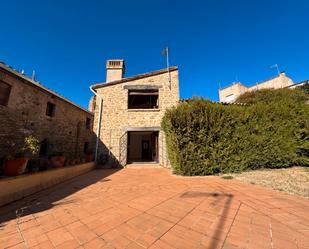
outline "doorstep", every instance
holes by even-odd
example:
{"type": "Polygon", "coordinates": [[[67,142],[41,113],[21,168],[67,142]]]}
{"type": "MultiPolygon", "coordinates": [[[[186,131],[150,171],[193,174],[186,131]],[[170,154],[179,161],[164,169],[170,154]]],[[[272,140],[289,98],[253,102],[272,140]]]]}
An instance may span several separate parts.
{"type": "Polygon", "coordinates": [[[159,169],[163,168],[163,166],[156,162],[146,162],[148,163],[140,162],[133,162],[135,163],[131,163],[124,166],[127,168],[161,168],[159,169]]]}

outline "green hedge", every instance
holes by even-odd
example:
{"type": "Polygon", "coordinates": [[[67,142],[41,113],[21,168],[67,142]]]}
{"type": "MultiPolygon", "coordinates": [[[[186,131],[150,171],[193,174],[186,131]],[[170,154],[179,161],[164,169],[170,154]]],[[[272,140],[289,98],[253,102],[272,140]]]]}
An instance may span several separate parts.
{"type": "Polygon", "coordinates": [[[267,168],[280,168],[296,165],[309,166],[309,107],[307,103],[308,95],[302,91],[298,90],[281,89],[279,90],[263,90],[245,94],[236,101],[247,105],[226,105],[196,98],[182,103],[167,111],[162,121],[162,126],[166,136],[169,158],[175,173],[185,175],[205,175],[230,172],[238,172],[250,169],[267,168]]]}

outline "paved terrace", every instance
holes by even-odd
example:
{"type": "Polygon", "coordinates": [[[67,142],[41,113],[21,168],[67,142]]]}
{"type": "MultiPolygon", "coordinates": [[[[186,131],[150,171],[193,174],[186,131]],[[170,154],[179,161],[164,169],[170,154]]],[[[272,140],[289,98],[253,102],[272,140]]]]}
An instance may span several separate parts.
{"type": "Polygon", "coordinates": [[[0,248],[122,248],[151,248],[155,249],[164,248],[207,248],[211,249],[220,248],[230,249],[239,248],[276,248],[280,249],[289,248],[309,248],[309,201],[302,198],[287,195],[260,187],[248,185],[232,180],[224,180],[217,177],[186,177],[172,176],[167,169],[159,168],[127,168],[119,171],[105,170],[96,170],[7,206],[1,208],[0,248]]]}

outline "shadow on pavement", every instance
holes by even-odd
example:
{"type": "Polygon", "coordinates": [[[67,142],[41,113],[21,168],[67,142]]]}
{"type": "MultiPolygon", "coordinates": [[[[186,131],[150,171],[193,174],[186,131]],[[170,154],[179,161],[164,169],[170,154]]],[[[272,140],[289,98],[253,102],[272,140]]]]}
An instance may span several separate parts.
{"type": "Polygon", "coordinates": [[[226,221],[226,216],[229,211],[232,199],[233,199],[233,195],[217,192],[208,192],[188,191],[190,192],[186,192],[180,197],[185,198],[211,197],[215,198],[214,201],[209,204],[215,206],[218,204],[223,201],[223,209],[221,213],[220,212],[220,217],[215,229],[214,234],[215,232],[216,237],[212,237],[211,241],[209,245],[208,249],[218,248],[220,242],[221,241],[215,238],[220,238],[223,232],[223,228],[226,221]]]}
{"type": "Polygon", "coordinates": [[[56,185],[33,194],[22,199],[8,204],[0,208],[0,230],[5,226],[5,222],[28,215],[29,215],[44,211],[56,206],[62,205],[74,202],[73,200],[68,200],[60,201],[63,199],[71,195],[80,190],[98,182],[110,181],[107,177],[117,172],[123,168],[118,168],[116,169],[101,169],[93,170],[82,175],[73,178],[64,182],[60,183],[56,185]]]}

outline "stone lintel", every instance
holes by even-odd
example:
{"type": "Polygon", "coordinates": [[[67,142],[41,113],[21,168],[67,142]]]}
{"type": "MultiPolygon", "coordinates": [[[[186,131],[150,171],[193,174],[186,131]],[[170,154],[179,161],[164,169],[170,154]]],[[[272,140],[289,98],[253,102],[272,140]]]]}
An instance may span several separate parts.
{"type": "Polygon", "coordinates": [[[157,86],[159,85],[126,85],[122,88],[130,90],[156,90],[163,87],[162,86],[162,85],[157,86]]]}
{"type": "Polygon", "coordinates": [[[124,129],[126,132],[131,131],[159,131],[162,129],[158,126],[153,126],[155,127],[124,127],[124,129]]]}

